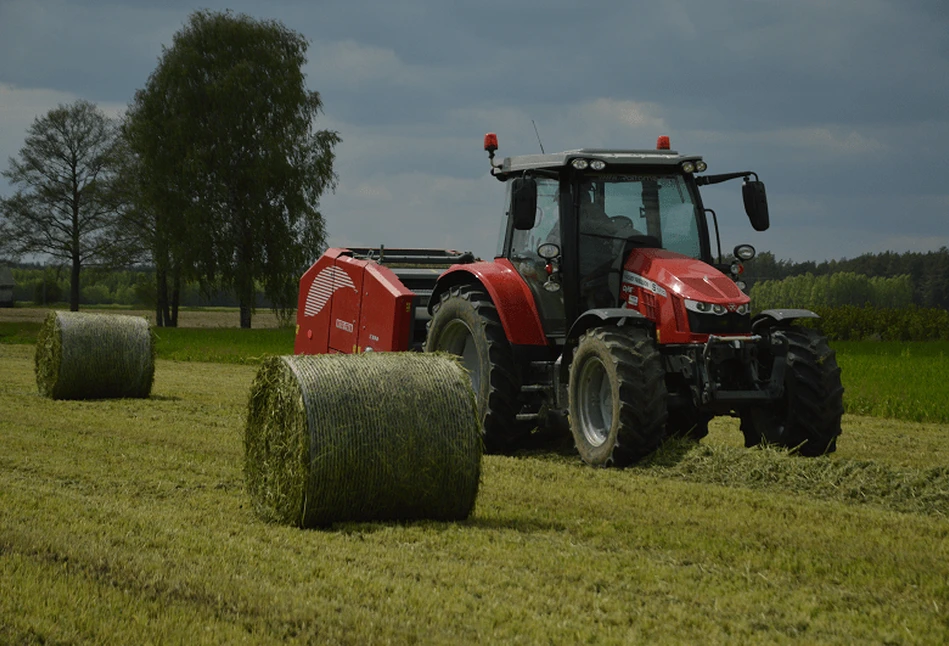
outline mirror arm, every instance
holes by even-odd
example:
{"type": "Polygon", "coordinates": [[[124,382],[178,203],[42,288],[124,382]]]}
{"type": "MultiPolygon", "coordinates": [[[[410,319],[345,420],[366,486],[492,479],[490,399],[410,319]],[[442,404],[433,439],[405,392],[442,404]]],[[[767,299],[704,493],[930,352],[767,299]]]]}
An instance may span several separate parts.
{"type": "Polygon", "coordinates": [[[706,208],[705,210],[706,214],[710,214],[712,218],[714,224],[718,255],[718,263],[721,264],[722,262],[722,255],[720,237],[719,229],[717,220],[717,216],[714,210],[706,208]]]}
{"type": "Polygon", "coordinates": [[[716,175],[700,176],[695,177],[696,184],[700,186],[716,184],[738,178],[746,178],[750,175],[754,176],[755,181],[758,181],[758,175],[753,171],[744,171],[740,172],[736,172],[716,175]]]}

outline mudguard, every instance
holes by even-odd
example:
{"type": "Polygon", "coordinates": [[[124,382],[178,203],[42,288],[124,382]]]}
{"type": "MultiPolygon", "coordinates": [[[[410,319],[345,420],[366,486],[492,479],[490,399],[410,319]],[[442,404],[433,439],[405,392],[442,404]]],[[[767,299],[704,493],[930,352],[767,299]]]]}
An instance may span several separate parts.
{"type": "Polygon", "coordinates": [[[752,331],[756,334],[776,325],[787,324],[795,320],[805,318],[820,318],[820,316],[812,311],[804,309],[789,309],[784,308],[765,310],[756,315],[752,322],[752,331]]]}
{"type": "Polygon", "coordinates": [[[566,383],[568,379],[569,366],[573,359],[573,354],[579,342],[580,338],[588,329],[602,325],[613,324],[620,326],[627,324],[641,325],[653,330],[656,325],[637,310],[628,308],[596,308],[584,312],[572,325],[567,335],[560,362],[561,377],[562,383],[566,383]]]}
{"type": "Polygon", "coordinates": [[[439,302],[441,294],[456,285],[465,283],[480,284],[487,292],[496,308],[507,339],[514,345],[540,345],[544,346],[548,344],[532,293],[524,280],[507,259],[497,259],[493,262],[479,262],[452,266],[440,277],[431,297],[429,308],[431,304],[439,302]]]}
{"type": "Polygon", "coordinates": [[[586,311],[573,323],[567,336],[568,342],[575,342],[588,329],[592,327],[607,324],[614,324],[622,325],[628,321],[632,323],[643,322],[651,327],[655,327],[653,323],[637,310],[626,308],[599,308],[586,311]]]}

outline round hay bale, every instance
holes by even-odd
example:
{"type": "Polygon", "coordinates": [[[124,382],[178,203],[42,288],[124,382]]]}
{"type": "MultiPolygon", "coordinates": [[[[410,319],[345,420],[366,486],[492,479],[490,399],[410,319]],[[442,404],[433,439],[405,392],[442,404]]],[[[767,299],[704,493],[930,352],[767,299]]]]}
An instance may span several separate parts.
{"type": "Polygon", "coordinates": [[[342,521],[399,520],[461,520],[467,518],[473,508],[479,484],[482,448],[480,424],[469,376],[451,355],[420,353],[367,353],[356,355],[307,355],[270,357],[261,365],[251,388],[245,435],[245,480],[257,515],[267,521],[306,527],[319,527],[342,521]]]}
{"type": "Polygon", "coordinates": [[[154,376],[154,336],[146,319],[133,316],[54,311],[47,316],[37,335],[35,358],[35,371],[38,388],[41,395],[55,399],[143,398],[149,396],[154,376]]]}

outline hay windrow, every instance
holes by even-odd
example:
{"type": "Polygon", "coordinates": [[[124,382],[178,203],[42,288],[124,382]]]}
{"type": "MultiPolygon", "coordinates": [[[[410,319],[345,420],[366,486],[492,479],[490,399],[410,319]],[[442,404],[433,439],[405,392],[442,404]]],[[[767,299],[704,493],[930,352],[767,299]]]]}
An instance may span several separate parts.
{"type": "Polygon", "coordinates": [[[671,440],[639,468],[657,471],[664,476],[688,481],[777,492],[854,504],[865,504],[903,513],[949,516],[949,467],[943,466],[925,469],[895,467],[871,461],[849,460],[835,457],[801,458],[780,447],[764,446],[751,450],[736,447],[697,445],[686,440],[671,440]]]}
{"type": "Polygon", "coordinates": [[[265,520],[307,527],[323,526],[339,521],[436,519],[455,520],[466,519],[473,509],[480,479],[481,437],[476,405],[469,378],[454,359],[446,355],[409,353],[369,353],[360,355],[289,356],[269,358],[260,368],[251,389],[245,438],[245,478],[257,514],[265,520]]]}
{"type": "Polygon", "coordinates": [[[38,389],[41,395],[55,399],[87,399],[132,397],[141,398],[149,396],[154,378],[154,361],[155,351],[154,334],[145,318],[121,315],[53,311],[48,314],[38,334],[34,361],[38,389]]]}

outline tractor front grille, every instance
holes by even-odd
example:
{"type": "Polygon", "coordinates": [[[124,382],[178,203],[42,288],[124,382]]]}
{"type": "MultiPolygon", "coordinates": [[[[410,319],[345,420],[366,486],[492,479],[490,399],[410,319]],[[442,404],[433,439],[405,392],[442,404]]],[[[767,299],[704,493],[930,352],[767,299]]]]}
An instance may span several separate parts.
{"type": "Polygon", "coordinates": [[[688,310],[688,319],[690,332],[700,334],[734,334],[751,332],[751,318],[750,314],[727,313],[723,315],[718,315],[710,313],[699,313],[688,310]]]}

